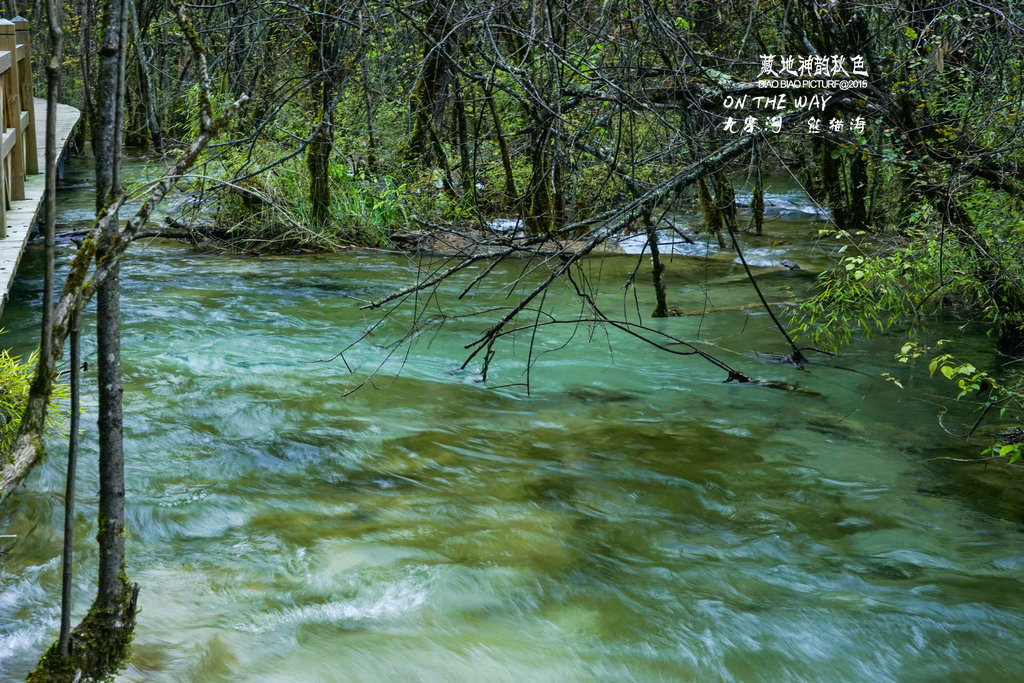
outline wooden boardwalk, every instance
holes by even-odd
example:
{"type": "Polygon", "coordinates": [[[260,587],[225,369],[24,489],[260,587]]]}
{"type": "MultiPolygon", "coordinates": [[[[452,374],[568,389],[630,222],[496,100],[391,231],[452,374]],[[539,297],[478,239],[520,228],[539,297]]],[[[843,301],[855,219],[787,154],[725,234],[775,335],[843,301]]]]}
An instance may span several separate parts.
{"type": "MultiPolygon", "coordinates": [[[[34,98],[35,118],[37,123],[35,133],[39,173],[24,176],[25,199],[12,200],[6,212],[7,235],[0,240],[0,316],[8,298],[18,264],[41,207],[45,188],[45,175],[41,172],[45,167],[46,100],[34,98]]],[[[73,107],[57,104],[57,142],[58,160],[63,156],[70,136],[80,116],[80,112],[73,107]]]]}

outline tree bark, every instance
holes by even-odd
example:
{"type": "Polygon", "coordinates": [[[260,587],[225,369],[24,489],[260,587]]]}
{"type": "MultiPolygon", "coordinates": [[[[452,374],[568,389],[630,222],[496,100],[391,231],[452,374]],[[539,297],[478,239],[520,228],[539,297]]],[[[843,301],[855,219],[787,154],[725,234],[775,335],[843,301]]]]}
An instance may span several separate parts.
{"type": "MultiPolygon", "coordinates": [[[[135,601],[138,587],[129,584],[125,574],[123,411],[122,400],[123,389],[121,377],[119,263],[113,261],[107,278],[97,290],[97,341],[99,473],[98,540],[99,554],[97,595],[90,613],[96,623],[91,626],[109,633],[111,661],[117,667],[126,654],[134,623],[135,601]]],[[[97,114],[97,137],[94,141],[98,213],[121,194],[121,164],[124,108],[124,75],[127,46],[127,0],[107,0],[104,7],[103,36],[100,49],[96,90],[97,114]]],[[[97,248],[97,259],[102,260],[109,257],[119,229],[116,214],[102,235],[97,248]]]]}
{"type": "Polygon", "coordinates": [[[484,95],[494,124],[494,134],[498,145],[505,178],[505,206],[511,206],[518,196],[515,185],[514,174],[511,162],[507,143],[492,93],[489,91],[484,95]]]}
{"type": "Polygon", "coordinates": [[[661,259],[656,226],[651,217],[651,211],[646,211],[641,218],[645,227],[648,245],[650,249],[652,261],[652,273],[656,302],[651,317],[669,317],[665,285],[663,276],[665,267],[661,259]]]}
{"type": "Polygon", "coordinates": [[[138,71],[142,89],[142,95],[147,118],[147,124],[154,150],[158,153],[163,154],[163,132],[160,126],[155,100],[154,90],[150,74],[148,57],[145,53],[145,49],[139,24],[136,0],[127,0],[127,6],[129,17],[129,26],[138,64],[138,71]]]}
{"type": "Polygon", "coordinates": [[[406,146],[405,155],[408,160],[418,163],[426,162],[431,145],[431,134],[433,130],[433,123],[446,71],[446,59],[444,55],[444,47],[441,42],[447,30],[446,13],[443,8],[437,7],[426,21],[425,32],[431,39],[431,43],[423,45],[423,71],[415,86],[411,103],[411,112],[413,119],[413,128],[406,146]]]}
{"type": "Polygon", "coordinates": [[[374,109],[371,92],[369,71],[366,58],[360,60],[362,82],[366,111],[367,135],[367,151],[366,168],[371,175],[378,172],[378,144],[375,132],[374,109]]]}
{"type": "MultiPolygon", "coordinates": [[[[79,52],[79,58],[83,91],[82,96],[82,110],[89,139],[94,139],[96,130],[96,109],[94,105],[92,88],[93,82],[92,45],[92,27],[94,23],[93,4],[92,0],[79,0],[78,9],[81,25],[79,52]]],[[[80,143],[84,142],[84,136],[77,140],[80,143]]]]}
{"type": "Polygon", "coordinates": [[[752,228],[759,236],[763,233],[763,226],[765,209],[763,180],[758,159],[758,167],[755,188],[753,189],[751,203],[751,217],[748,230],[752,228]]]}
{"type": "Polygon", "coordinates": [[[309,46],[307,64],[312,80],[310,93],[315,113],[315,131],[306,149],[306,162],[309,175],[309,196],[312,221],[316,229],[325,229],[329,223],[331,198],[329,171],[334,131],[331,101],[333,90],[333,65],[329,64],[328,44],[331,40],[330,29],[325,24],[316,0],[310,0],[309,15],[305,23],[305,30],[309,46]]]}
{"type": "Polygon", "coordinates": [[[453,116],[458,139],[458,144],[460,163],[460,177],[459,181],[462,192],[475,192],[475,183],[471,171],[468,129],[463,89],[457,74],[453,78],[453,116]]]}
{"type": "Polygon", "coordinates": [[[64,527],[63,535],[61,624],[57,650],[66,658],[70,653],[71,620],[73,577],[73,544],[75,488],[77,464],[80,403],[80,309],[76,306],[71,323],[70,340],[70,411],[68,457],[66,473],[64,527]]]}
{"type": "Polygon", "coordinates": [[[726,246],[722,230],[723,220],[722,212],[718,204],[714,200],[706,180],[703,176],[698,179],[699,193],[699,198],[705,217],[705,226],[708,232],[715,235],[719,248],[724,249],[726,246]]]}

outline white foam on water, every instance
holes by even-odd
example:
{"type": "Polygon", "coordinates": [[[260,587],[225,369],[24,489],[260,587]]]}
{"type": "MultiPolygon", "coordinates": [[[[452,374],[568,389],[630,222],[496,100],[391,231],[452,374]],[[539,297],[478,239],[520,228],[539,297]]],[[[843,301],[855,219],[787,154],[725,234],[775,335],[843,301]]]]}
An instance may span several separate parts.
{"type": "MultiPolygon", "coordinates": [[[[781,262],[791,256],[786,250],[767,248],[753,248],[743,250],[745,260],[749,266],[758,267],[781,267],[781,262]]],[[[742,264],[741,260],[738,256],[732,261],[736,264],[742,264]]]]}
{"type": "MultiPolygon", "coordinates": [[[[705,258],[717,253],[719,249],[715,241],[706,239],[706,235],[692,242],[688,242],[680,237],[674,231],[663,231],[658,233],[658,247],[661,254],[667,256],[689,256],[705,258]]],[[[646,234],[640,233],[625,237],[617,242],[626,254],[639,254],[649,252],[646,234]]]]}
{"type": "Polygon", "coordinates": [[[522,222],[518,219],[499,218],[494,220],[489,223],[488,227],[492,230],[503,233],[514,232],[520,230],[522,227],[522,222]]]}
{"type": "Polygon", "coordinates": [[[381,621],[394,619],[415,611],[427,602],[429,595],[427,581],[422,578],[417,579],[423,572],[409,572],[414,574],[396,582],[387,583],[381,588],[369,588],[350,600],[336,600],[325,603],[302,605],[259,615],[252,624],[237,623],[234,628],[251,633],[266,633],[278,630],[283,627],[313,623],[351,625],[369,621],[381,621]]]}

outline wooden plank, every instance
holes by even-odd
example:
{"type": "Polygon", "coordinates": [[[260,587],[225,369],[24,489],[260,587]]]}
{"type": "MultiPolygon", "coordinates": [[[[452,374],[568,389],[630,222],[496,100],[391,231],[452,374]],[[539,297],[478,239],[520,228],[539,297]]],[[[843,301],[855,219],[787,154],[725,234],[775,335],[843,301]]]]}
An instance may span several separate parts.
{"type": "MultiPolygon", "coordinates": [[[[25,199],[13,201],[6,213],[7,237],[0,240],[0,316],[7,300],[20,259],[40,209],[45,191],[45,174],[26,175],[25,182],[25,199]]],[[[64,155],[71,134],[80,116],[79,110],[69,106],[57,104],[57,139],[58,159],[64,155]]],[[[46,100],[34,98],[35,118],[40,125],[36,125],[37,160],[39,169],[45,168],[45,138],[46,100]]]]}
{"type": "Polygon", "coordinates": [[[0,51],[0,72],[5,72],[11,67],[12,59],[10,51],[0,51]]]}
{"type": "Polygon", "coordinates": [[[0,157],[6,157],[13,148],[16,140],[17,130],[13,128],[8,128],[3,130],[0,134],[0,157]]]}

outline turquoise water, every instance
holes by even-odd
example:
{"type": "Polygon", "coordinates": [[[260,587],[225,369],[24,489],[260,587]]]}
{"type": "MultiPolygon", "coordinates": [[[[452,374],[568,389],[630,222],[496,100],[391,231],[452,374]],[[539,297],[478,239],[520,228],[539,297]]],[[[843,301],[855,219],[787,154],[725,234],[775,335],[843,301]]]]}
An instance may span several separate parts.
{"type": "MultiPolygon", "coordinates": [[[[901,337],[883,335],[835,359],[820,358],[804,372],[758,358],[787,350],[762,311],[736,308],[755,299],[731,253],[674,257],[667,272],[670,305],[716,313],[650,321],[649,265],[642,261],[639,292],[621,289],[638,256],[611,257],[586,264],[596,298],[604,308],[701,346],[749,375],[797,384],[795,392],[725,383],[722,371],[696,357],[669,355],[624,334],[595,327],[554,325],[501,342],[486,383],[464,348],[494,321],[493,312],[455,319],[395,348],[414,316],[407,308],[383,322],[357,306],[407,283],[432,262],[381,252],[257,258],[204,254],[168,241],[134,245],[123,266],[124,366],[128,504],[128,575],[142,586],[133,660],[121,679],[174,681],[415,680],[1020,680],[1024,664],[1018,638],[1024,630],[1024,513],[1014,472],[951,461],[975,455],[981,446],[946,436],[936,421],[965,432],[973,417],[968,407],[949,402],[947,384],[891,360],[901,337]],[[524,365],[531,342],[535,356],[526,393],[524,365]],[[884,371],[903,379],[903,391],[879,378],[884,371]]],[[[63,447],[60,443],[0,509],[0,560],[0,679],[21,679],[56,636],[58,626],[63,447]]],[[[763,290],[774,300],[799,299],[832,254],[812,239],[820,224],[796,211],[744,243],[770,266],[758,270],[763,290]],[[777,258],[794,258],[804,269],[787,273],[769,264],[777,258]]],[[[94,593],[95,439],[94,363],[90,360],[82,473],[77,501],[76,622],[94,593]]],[[[509,262],[470,298],[453,299],[486,264],[441,289],[439,305],[421,300],[424,322],[439,312],[466,315],[507,304],[505,284],[523,273],[524,262],[509,262]]],[[[4,317],[6,343],[25,353],[34,341],[41,285],[40,252],[32,249],[4,317]]],[[[91,198],[71,191],[62,197],[62,222],[84,220],[91,198]]],[[[558,286],[544,308],[567,318],[580,307],[569,287],[558,286]]],[[[936,331],[986,358],[984,336],[964,336],[952,324],[936,331]]],[[[517,291],[527,291],[546,271],[528,273],[517,291]]]]}

